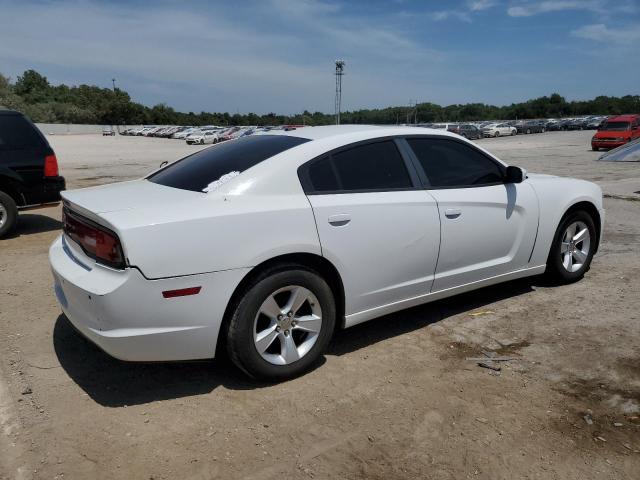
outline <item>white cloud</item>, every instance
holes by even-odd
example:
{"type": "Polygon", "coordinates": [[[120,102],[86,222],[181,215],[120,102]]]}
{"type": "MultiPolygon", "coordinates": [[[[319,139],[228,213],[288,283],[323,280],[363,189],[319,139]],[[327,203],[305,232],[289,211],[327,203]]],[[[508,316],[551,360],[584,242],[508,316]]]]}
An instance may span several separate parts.
{"type": "Polygon", "coordinates": [[[457,9],[443,10],[434,12],[430,14],[430,18],[436,21],[442,21],[450,19],[455,19],[466,22],[472,22],[472,14],[492,8],[498,4],[497,0],[467,0],[461,7],[457,9]]]}
{"type": "MultiPolygon", "coordinates": [[[[511,6],[507,11],[508,15],[515,17],[527,17],[540,14],[548,13],[571,10],[584,10],[599,13],[606,13],[606,0],[546,0],[540,1],[529,2],[519,5],[511,6]]],[[[622,4],[626,6],[623,0],[622,2],[615,2],[619,5],[622,4]]]]}
{"type": "Polygon", "coordinates": [[[468,0],[467,3],[469,10],[473,12],[478,11],[486,10],[497,5],[497,0],[468,0]]]}
{"type": "Polygon", "coordinates": [[[586,25],[578,29],[572,31],[571,34],[576,37],[592,40],[599,42],[606,43],[622,44],[624,45],[637,43],[640,39],[640,25],[636,25],[628,28],[621,28],[611,29],[604,24],[593,24],[591,25],[586,25]]]}

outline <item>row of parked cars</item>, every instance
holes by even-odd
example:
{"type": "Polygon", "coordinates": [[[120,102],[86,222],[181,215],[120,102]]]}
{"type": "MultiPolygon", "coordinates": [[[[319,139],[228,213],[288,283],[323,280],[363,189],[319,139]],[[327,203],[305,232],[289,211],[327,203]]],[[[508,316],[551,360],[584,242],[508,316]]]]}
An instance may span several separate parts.
{"type": "Polygon", "coordinates": [[[276,129],[291,130],[302,126],[300,125],[288,125],[275,127],[271,126],[243,126],[223,127],[210,125],[198,127],[190,126],[149,126],[124,130],[121,134],[124,135],[169,138],[184,140],[189,144],[212,144],[249,135],[263,134],[276,129]]]}
{"type": "Polygon", "coordinates": [[[444,129],[461,135],[469,139],[476,139],[488,137],[513,136],[519,134],[526,134],[543,133],[547,131],[585,130],[590,129],[595,130],[608,118],[605,116],[590,116],[581,118],[559,119],[511,120],[507,121],[491,121],[460,123],[435,123],[421,124],[418,126],[440,129],[444,129]]]}

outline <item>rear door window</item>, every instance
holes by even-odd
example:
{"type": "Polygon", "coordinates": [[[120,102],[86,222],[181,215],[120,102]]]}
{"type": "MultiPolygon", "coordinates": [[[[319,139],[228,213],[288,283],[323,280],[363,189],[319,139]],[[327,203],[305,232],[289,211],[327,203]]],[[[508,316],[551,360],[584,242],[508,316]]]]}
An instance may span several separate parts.
{"type": "Polygon", "coordinates": [[[336,152],[314,161],[309,164],[306,172],[301,174],[306,193],[341,193],[375,191],[388,191],[410,189],[413,185],[404,161],[394,141],[390,140],[361,145],[336,152]],[[306,174],[308,181],[304,179],[306,174]]]}
{"type": "Polygon", "coordinates": [[[46,143],[42,135],[33,124],[21,115],[0,115],[0,149],[15,149],[42,148],[46,147],[46,143]]]}
{"type": "Polygon", "coordinates": [[[203,150],[182,159],[147,177],[149,181],[170,187],[200,192],[205,190],[211,184],[219,180],[226,175],[235,175],[242,172],[275,155],[309,141],[310,139],[281,135],[249,136],[224,142],[203,150]]]}

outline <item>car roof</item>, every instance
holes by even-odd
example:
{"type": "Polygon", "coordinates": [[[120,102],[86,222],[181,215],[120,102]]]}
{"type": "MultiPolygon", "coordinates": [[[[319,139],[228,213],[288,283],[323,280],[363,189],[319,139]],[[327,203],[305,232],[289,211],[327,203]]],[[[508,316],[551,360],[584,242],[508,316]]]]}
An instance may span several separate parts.
{"type": "Polygon", "coordinates": [[[22,115],[20,112],[13,110],[7,108],[0,105],[0,115],[22,115]]]}
{"type": "Polygon", "coordinates": [[[313,140],[320,140],[329,139],[333,137],[347,137],[352,136],[357,137],[362,140],[373,138],[398,135],[411,135],[422,134],[447,135],[458,139],[458,136],[445,130],[425,127],[403,126],[363,125],[332,125],[330,126],[304,127],[287,131],[273,131],[269,134],[291,136],[313,140]]]}
{"type": "Polygon", "coordinates": [[[634,114],[627,114],[623,115],[620,115],[608,118],[607,121],[630,121],[634,120],[639,117],[640,117],[640,115],[634,114]]]}

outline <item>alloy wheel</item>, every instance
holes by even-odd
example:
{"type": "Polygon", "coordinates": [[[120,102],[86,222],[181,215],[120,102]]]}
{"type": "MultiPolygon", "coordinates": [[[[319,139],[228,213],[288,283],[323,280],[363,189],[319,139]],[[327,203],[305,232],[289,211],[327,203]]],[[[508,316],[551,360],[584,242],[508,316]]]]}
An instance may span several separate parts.
{"type": "Polygon", "coordinates": [[[291,285],[279,289],[269,295],[264,301],[260,307],[254,321],[254,344],[257,351],[264,360],[275,365],[288,365],[301,359],[310,351],[318,339],[322,326],[322,310],[316,297],[309,289],[296,285],[291,285]]]}
{"type": "Polygon", "coordinates": [[[579,270],[583,267],[589,256],[591,243],[589,230],[586,224],[580,221],[577,221],[570,224],[565,231],[563,235],[560,247],[560,254],[562,259],[562,263],[565,269],[569,272],[575,272],[579,270]]]}
{"type": "Polygon", "coordinates": [[[7,220],[8,213],[4,205],[0,203],[0,228],[4,226],[4,225],[7,220]]]}

